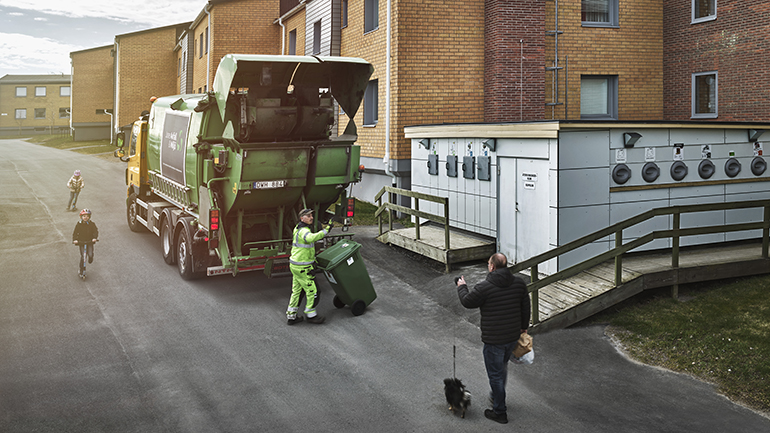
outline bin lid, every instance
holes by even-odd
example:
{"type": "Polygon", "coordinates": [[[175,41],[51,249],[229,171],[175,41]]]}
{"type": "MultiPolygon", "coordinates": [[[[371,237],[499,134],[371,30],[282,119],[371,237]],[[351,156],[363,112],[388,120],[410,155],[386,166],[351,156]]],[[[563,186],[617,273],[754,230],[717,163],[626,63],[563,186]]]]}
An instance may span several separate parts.
{"type": "Polygon", "coordinates": [[[360,248],[361,244],[348,239],[342,239],[331,247],[325,250],[316,256],[316,259],[321,269],[329,271],[337,267],[338,265],[354,255],[360,248]]]}

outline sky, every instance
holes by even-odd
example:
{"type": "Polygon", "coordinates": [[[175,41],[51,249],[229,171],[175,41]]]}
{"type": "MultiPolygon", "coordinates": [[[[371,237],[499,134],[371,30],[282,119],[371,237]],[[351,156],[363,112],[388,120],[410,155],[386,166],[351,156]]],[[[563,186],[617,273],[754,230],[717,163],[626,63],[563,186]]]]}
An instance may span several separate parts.
{"type": "Polygon", "coordinates": [[[114,36],[159,27],[193,21],[206,5],[207,0],[0,0],[0,77],[7,75],[70,74],[71,68],[69,52],[114,44],[114,36]]]}

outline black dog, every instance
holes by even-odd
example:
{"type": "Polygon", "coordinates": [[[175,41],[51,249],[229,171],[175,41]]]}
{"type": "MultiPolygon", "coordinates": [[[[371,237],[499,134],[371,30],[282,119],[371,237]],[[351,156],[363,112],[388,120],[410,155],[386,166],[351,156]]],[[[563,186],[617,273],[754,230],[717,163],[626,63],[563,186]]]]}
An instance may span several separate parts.
{"type": "Polygon", "coordinates": [[[449,408],[454,414],[459,410],[461,413],[461,417],[464,418],[467,407],[471,405],[471,395],[459,379],[455,378],[446,378],[444,382],[445,397],[450,406],[449,408]]]}

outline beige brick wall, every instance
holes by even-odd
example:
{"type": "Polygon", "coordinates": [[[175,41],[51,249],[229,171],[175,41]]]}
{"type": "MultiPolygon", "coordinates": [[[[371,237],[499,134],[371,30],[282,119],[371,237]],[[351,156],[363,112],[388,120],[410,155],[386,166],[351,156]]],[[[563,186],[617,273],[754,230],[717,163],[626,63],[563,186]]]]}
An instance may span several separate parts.
{"type": "Polygon", "coordinates": [[[289,34],[292,30],[296,30],[297,37],[296,44],[296,55],[304,55],[305,53],[306,30],[305,25],[305,10],[303,9],[288,19],[283,23],[286,29],[285,34],[284,50],[283,54],[289,54],[289,34]]]}
{"type": "Polygon", "coordinates": [[[222,58],[228,54],[261,54],[276,55],[280,54],[280,26],[272,23],[279,15],[279,2],[275,0],[243,0],[214,4],[210,11],[211,22],[209,32],[210,36],[209,57],[204,53],[200,56],[200,40],[201,34],[205,35],[205,29],[210,26],[206,16],[194,29],[195,41],[193,89],[196,92],[207,84],[207,72],[206,63],[209,59],[211,68],[208,74],[209,88],[214,79],[217,68],[222,58]]]}
{"type": "MultiPolygon", "coordinates": [[[[483,122],[484,48],[484,0],[448,1],[426,0],[395,0],[392,5],[391,140],[391,159],[411,159],[411,144],[404,136],[404,126],[446,122],[483,122]]],[[[364,1],[349,1],[348,26],[342,30],[341,55],[364,58],[375,66],[371,79],[378,79],[379,91],[379,121],[375,127],[363,127],[363,107],[356,115],[359,137],[358,144],[362,145],[362,157],[383,157],[385,152],[386,46],[386,1],[379,1],[379,28],[364,35],[364,1]]],[[[346,122],[342,119],[340,130],[344,130],[346,122]]]]}
{"type": "Polygon", "coordinates": [[[177,85],[177,55],[174,49],[178,32],[177,27],[171,26],[121,36],[116,38],[119,45],[119,63],[118,67],[119,79],[119,97],[117,110],[116,125],[121,126],[132,122],[137,119],[143,110],[150,110],[150,96],[159,96],[174,95],[179,93],[177,85]]]}
{"type": "MultiPolygon", "coordinates": [[[[560,76],[560,102],[568,101],[567,119],[580,119],[580,75],[618,75],[618,120],[658,120],[663,118],[663,0],[653,0],[642,2],[619,0],[619,28],[603,28],[581,27],[581,0],[559,0],[559,30],[564,32],[559,38],[559,48],[560,66],[565,66],[565,59],[568,55],[568,74],[569,90],[566,96],[564,92],[566,85],[564,72],[560,76]]],[[[552,67],[554,50],[553,37],[546,37],[546,65],[552,67]]],[[[554,2],[547,2],[546,30],[554,30],[554,2]]],[[[552,100],[551,76],[549,72],[546,76],[546,103],[552,100]]],[[[555,119],[564,119],[564,105],[555,110],[555,119]]],[[[551,108],[546,110],[546,119],[551,119],[551,108]]]]}
{"type": "Polygon", "coordinates": [[[113,45],[72,53],[71,58],[73,67],[72,90],[72,123],[110,123],[110,117],[105,114],[96,114],[96,109],[112,109],[114,100],[114,59],[112,55],[113,45]]]}

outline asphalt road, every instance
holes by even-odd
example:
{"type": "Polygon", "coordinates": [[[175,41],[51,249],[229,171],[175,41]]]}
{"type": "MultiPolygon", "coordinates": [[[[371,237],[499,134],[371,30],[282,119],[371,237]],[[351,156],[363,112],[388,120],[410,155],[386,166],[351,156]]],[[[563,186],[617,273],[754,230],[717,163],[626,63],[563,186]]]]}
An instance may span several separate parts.
{"type": "Polygon", "coordinates": [[[502,431],[551,432],[736,432],[770,431],[770,419],[723,399],[711,386],[685,376],[631,362],[618,353],[599,327],[577,328],[535,336],[536,361],[532,366],[511,365],[508,389],[509,425],[499,425],[483,417],[488,389],[481,356],[477,313],[461,307],[451,281],[462,272],[471,283],[483,277],[486,266],[474,263],[445,276],[440,267],[374,241],[376,227],[358,227],[355,233],[378,296],[362,317],[332,306],[333,291],[321,276],[318,280],[322,295],[319,311],[327,317],[327,324],[286,326],[284,311],[289,297],[290,279],[268,279],[260,273],[214,277],[188,282],[162,260],[159,239],[150,233],[132,233],[126,225],[124,165],[114,160],[45,148],[17,140],[0,140],[0,432],[289,432],[298,431],[387,432],[502,431]],[[77,205],[90,208],[101,235],[86,282],[77,278],[77,249],[70,241],[77,215],[64,210],[68,197],[66,182],[74,169],[82,170],[86,186],[77,205]],[[453,375],[453,367],[475,397],[465,420],[449,413],[443,397],[443,378],[453,375]]]}

